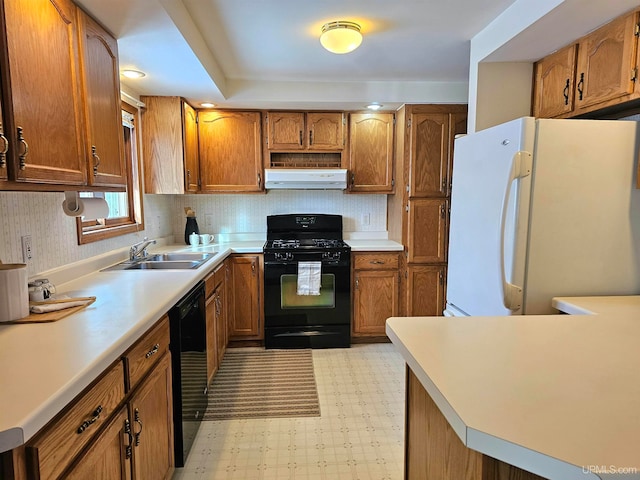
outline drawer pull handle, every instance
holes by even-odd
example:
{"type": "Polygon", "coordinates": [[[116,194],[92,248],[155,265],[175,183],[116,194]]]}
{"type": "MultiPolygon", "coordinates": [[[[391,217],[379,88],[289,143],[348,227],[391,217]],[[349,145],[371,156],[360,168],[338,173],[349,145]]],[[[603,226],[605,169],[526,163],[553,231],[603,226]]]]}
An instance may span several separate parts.
{"type": "Polygon", "coordinates": [[[103,410],[103,408],[100,404],[94,411],[92,414],[92,418],[89,419],[84,421],[77,430],[77,434],[81,434],[82,433],[89,427],[98,420],[103,410]]]}
{"type": "Polygon", "coordinates": [[[140,419],[139,410],[136,408],[134,411],[134,421],[139,424],[140,430],[134,434],[135,439],[134,444],[135,446],[139,446],[140,442],[140,436],[142,432],[143,428],[143,424],[141,420],[140,419]]]}
{"type": "Polygon", "coordinates": [[[385,264],[385,261],[377,260],[374,260],[370,261],[370,264],[381,265],[381,264],[385,264]]]}
{"type": "Polygon", "coordinates": [[[158,352],[159,348],[159,344],[155,344],[152,349],[148,351],[145,355],[146,360],[147,359],[151,357],[153,355],[158,352]]]}
{"type": "Polygon", "coordinates": [[[2,141],[3,145],[2,150],[0,150],[0,168],[6,168],[7,163],[6,160],[6,155],[8,151],[9,145],[8,141],[6,137],[3,133],[0,133],[0,141],[2,141]]]}

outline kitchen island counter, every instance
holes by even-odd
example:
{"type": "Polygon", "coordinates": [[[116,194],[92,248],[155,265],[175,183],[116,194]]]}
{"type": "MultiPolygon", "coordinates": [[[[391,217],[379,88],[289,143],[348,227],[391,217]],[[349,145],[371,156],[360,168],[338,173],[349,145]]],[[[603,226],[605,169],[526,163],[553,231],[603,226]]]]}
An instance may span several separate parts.
{"type": "Polygon", "coordinates": [[[553,304],[573,307],[596,315],[557,315],[455,318],[435,317],[390,318],[387,322],[387,334],[403,355],[408,366],[466,448],[552,480],[591,479],[640,479],[640,353],[638,342],[640,335],[640,297],[586,298],[556,299],[553,304]]]}
{"type": "Polygon", "coordinates": [[[164,315],[198,282],[202,280],[231,253],[261,253],[264,240],[219,244],[193,248],[182,245],[167,245],[152,249],[154,253],[164,253],[169,251],[214,253],[213,257],[199,268],[191,270],[173,270],[99,271],[103,268],[126,259],[127,249],[90,259],[67,267],[43,273],[57,286],[58,293],[74,297],[96,296],[96,301],[88,307],[56,322],[31,324],[0,325],[0,400],[0,453],[10,450],[25,443],[115,361],[164,315]]]}

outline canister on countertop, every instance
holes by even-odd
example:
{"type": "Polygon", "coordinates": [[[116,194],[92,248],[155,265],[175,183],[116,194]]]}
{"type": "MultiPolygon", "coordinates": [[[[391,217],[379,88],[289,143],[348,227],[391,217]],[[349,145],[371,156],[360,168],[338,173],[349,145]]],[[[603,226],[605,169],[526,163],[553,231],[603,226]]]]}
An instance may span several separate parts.
{"type": "Polygon", "coordinates": [[[0,264],[0,322],[16,320],[29,316],[29,300],[27,270],[26,264],[0,264]]]}
{"type": "Polygon", "coordinates": [[[37,279],[33,281],[36,282],[40,282],[41,285],[43,289],[44,300],[49,298],[56,293],[56,291],[55,287],[49,280],[45,278],[40,278],[42,279],[37,279]]]}

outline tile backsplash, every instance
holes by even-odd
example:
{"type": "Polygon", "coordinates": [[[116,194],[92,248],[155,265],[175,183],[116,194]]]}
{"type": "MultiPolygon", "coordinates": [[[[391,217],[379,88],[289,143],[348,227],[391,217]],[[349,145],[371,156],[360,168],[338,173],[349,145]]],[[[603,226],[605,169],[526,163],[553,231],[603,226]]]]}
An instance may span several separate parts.
{"type": "Polygon", "coordinates": [[[174,235],[176,242],[181,243],[184,233],[185,220],[184,207],[189,206],[195,210],[201,232],[216,233],[266,233],[266,216],[272,214],[295,213],[323,213],[344,215],[344,232],[386,232],[386,195],[349,195],[339,191],[308,191],[289,190],[285,191],[271,191],[267,194],[213,195],[144,195],[145,231],[117,237],[84,245],[78,245],[74,218],[64,215],[61,206],[64,197],[63,193],[0,192],[0,260],[5,263],[22,263],[21,236],[32,235],[33,258],[28,264],[28,276],[133,244],[145,236],[152,238],[174,235]]]}
{"type": "Polygon", "coordinates": [[[60,266],[130,245],[146,236],[150,238],[164,236],[172,234],[171,218],[173,205],[170,197],[151,195],[144,196],[145,231],[129,234],[84,245],[78,245],[75,219],[64,214],[61,206],[64,199],[64,194],[52,192],[41,193],[25,192],[0,192],[0,260],[5,263],[23,263],[21,236],[31,235],[32,243],[33,259],[27,263],[29,276],[60,266]]]}
{"type": "Polygon", "coordinates": [[[349,195],[341,191],[309,190],[273,190],[266,194],[200,195],[173,195],[174,207],[174,234],[178,240],[184,235],[185,221],[184,207],[189,206],[195,210],[200,231],[204,233],[243,233],[266,232],[266,216],[276,214],[299,213],[343,214],[343,228],[345,232],[386,232],[387,195],[349,195]]]}

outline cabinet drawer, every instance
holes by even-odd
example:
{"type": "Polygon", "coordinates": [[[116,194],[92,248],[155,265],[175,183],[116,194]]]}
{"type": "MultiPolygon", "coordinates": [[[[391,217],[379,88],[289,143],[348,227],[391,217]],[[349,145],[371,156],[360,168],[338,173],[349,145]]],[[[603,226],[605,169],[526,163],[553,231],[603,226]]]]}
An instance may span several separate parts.
{"type": "Polygon", "coordinates": [[[30,473],[28,478],[38,478],[42,480],[57,478],[71,463],[74,458],[89,441],[100,431],[100,427],[106,422],[124,398],[125,394],[124,385],[124,369],[122,363],[119,361],[91,387],[80,395],[71,405],[64,414],[47,427],[26,445],[26,450],[30,473]]]}
{"type": "Polygon", "coordinates": [[[165,316],[157,325],[131,348],[125,355],[128,377],[128,386],[129,390],[133,389],[141,379],[164,353],[168,350],[170,336],[168,316],[165,316]]]}
{"type": "Polygon", "coordinates": [[[369,254],[355,254],[353,258],[354,269],[359,270],[369,270],[392,269],[398,269],[399,265],[399,258],[398,253],[371,253],[369,254]]]}
{"type": "Polygon", "coordinates": [[[212,272],[206,277],[205,282],[205,298],[209,298],[214,291],[223,281],[225,276],[224,266],[225,265],[221,264],[212,272]]]}

